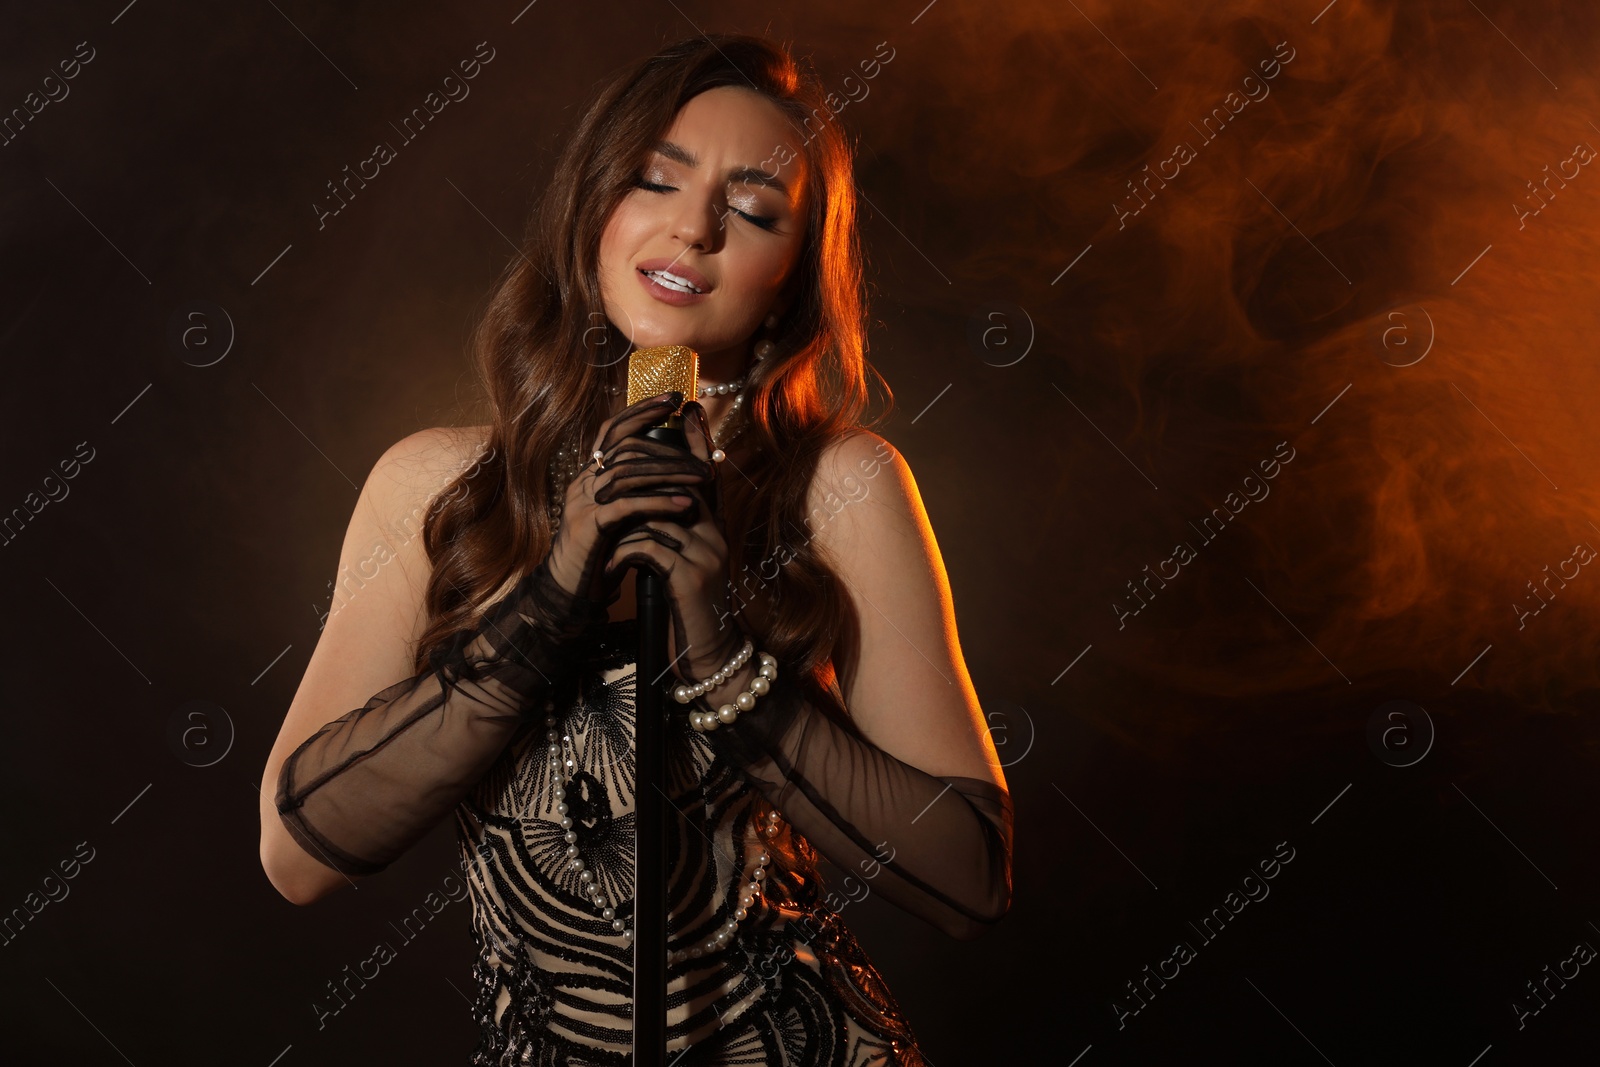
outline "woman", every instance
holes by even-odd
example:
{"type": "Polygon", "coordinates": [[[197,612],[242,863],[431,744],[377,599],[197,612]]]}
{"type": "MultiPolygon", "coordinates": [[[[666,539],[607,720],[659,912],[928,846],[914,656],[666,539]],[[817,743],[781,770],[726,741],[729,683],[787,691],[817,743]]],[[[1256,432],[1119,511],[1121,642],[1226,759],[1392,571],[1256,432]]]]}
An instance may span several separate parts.
{"type": "Polygon", "coordinates": [[[421,547],[411,538],[329,618],[265,771],[276,801],[262,810],[262,864],[287,898],[304,904],[385,867],[452,811],[472,898],[479,1064],[630,1063],[635,605],[628,569],[648,566],[662,576],[671,607],[667,793],[677,810],[669,836],[668,1045],[684,1064],[923,1063],[906,1018],[836,913],[874,891],[959,939],[977,936],[1009,910],[1012,812],[1004,778],[961,656],[945,572],[909,469],[884,440],[858,423],[866,401],[862,291],[849,151],[813,77],[764,40],[723,35],[674,45],[611,82],[585,114],[476,338],[494,419],[488,427],[423,431],[389,449],[364,486],[344,549],[346,566],[413,515],[427,515],[421,547]],[[700,353],[701,396],[666,395],[624,405],[626,345],[685,344],[700,353]],[[682,406],[690,451],[633,436],[682,406]],[[818,852],[847,873],[838,893],[818,883],[818,852]]]}

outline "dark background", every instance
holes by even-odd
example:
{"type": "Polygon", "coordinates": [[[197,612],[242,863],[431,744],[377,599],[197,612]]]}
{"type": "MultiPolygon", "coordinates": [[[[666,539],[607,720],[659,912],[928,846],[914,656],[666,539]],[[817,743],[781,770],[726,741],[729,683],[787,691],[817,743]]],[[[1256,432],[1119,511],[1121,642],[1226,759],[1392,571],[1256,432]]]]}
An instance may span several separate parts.
{"type": "Polygon", "coordinates": [[[381,877],[302,910],[273,891],[257,860],[260,771],[313,646],[357,488],[385,447],[421,427],[477,421],[464,342],[576,112],[600,78],[672,40],[704,31],[764,31],[794,44],[832,88],[886,42],[894,57],[840,117],[857,141],[877,361],[898,405],[883,430],[915,470],[950,573],[966,656],[1006,766],[1017,814],[1014,911],[984,940],[956,943],[873,897],[843,912],[905,1008],[933,1063],[1507,1064],[1593,1061],[1600,976],[1585,966],[1535,1014],[1526,983],[1599,938],[1596,578],[1581,569],[1535,617],[1531,583],[1600,538],[1594,411],[1600,181],[1573,151],[1597,143],[1595,8],[1578,2],[1003,4],[570,3],[110,3],[7,4],[0,27],[0,113],[10,114],[85,40],[94,51],[67,89],[0,144],[0,351],[5,369],[0,568],[7,604],[2,915],[68,889],[0,943],[0,1016],[7,1062],[174,1064],[464,1063],[470,1050],[468,904],[453,904],[321,1030],[311,1004],[457,868],[449,823],[381,877]],[[496,56],[411,144],[390,130],[485,40],[496,56]],[[1209,944],[1191,930],[1280,845],[1294,857],[1209,944]],[[313,204],[381,139],[399,156],[319,230],[313,204]],[[1140,1012],[1125,987],[1182,940],[1196,955],[1140,1012]],[[1183,540],[1196,552],[1133,616],[1130,588],[1183,540]],[[1169,181],[1130,191],[1183,140],[1196,152],[1169,181]],[[48,880],[83,842],[94,852],[70,880],[48,880]],[[1213,507],[1239,513],[1208,541],[1196,531],[1213,507]]]}

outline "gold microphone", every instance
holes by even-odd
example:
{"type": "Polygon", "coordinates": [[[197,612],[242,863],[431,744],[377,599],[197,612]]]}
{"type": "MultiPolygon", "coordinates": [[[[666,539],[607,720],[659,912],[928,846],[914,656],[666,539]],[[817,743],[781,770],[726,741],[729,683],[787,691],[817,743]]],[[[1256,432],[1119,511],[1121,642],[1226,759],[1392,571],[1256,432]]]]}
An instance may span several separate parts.
{"type": "MultiPolygon", "coordinates": [[[[686,402],[697,396],[698,354],[690,347],[679,345],[665,345],[635,350],[629,357],[627,404],[631,405],[647,398],[672,390],[682,393],[686,402]]],[[[682,429],[683,419],[681,407],[663,421],[643,431],[643,435],[687,448],[687,440],[682,429]]]]}

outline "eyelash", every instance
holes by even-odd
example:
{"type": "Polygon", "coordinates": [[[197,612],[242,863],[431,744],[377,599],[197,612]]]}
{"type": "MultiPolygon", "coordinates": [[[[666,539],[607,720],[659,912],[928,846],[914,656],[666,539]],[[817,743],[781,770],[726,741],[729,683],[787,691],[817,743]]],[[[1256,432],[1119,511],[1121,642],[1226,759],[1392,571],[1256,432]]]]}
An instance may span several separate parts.
{"type": "MultiPolygon", "coordinates": [[[[761,229],[770,231],[774,229],[777,222],[777,218],[762,216],[754,216],[736,209],[728,208],[729,213],[735,214],[761,229]]],[[[655,193],[663,193],[671,191],[675,191],[676,187],[648,182],[639,177],[635,182],[636,187],[655,193]]]]}

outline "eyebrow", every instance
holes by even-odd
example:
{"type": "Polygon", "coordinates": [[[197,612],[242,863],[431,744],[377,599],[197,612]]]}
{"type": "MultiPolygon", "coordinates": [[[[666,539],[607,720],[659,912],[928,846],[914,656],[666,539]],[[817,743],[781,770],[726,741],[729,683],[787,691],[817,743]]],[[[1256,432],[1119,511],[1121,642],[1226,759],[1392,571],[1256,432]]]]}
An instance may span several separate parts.
{"type": "MultiPolygon", "coordinates": [[[[770,187],[787,196],[790,188],[782,179],[757,167],[745,166],[729,171],[728,183],[741,183],[770,187]]],[[[691,168],[697,167],[699,162],[696,156],[677,143],[667,140],[661,140],[654,147],[654,151],[670,160],[691,168]]]]}

